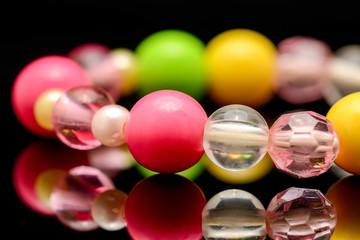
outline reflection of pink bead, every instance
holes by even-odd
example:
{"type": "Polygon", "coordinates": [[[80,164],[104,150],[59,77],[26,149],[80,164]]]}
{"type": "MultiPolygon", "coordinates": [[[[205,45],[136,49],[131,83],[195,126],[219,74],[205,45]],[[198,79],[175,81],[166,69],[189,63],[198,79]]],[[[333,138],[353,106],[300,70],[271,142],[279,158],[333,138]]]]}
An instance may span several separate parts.
{"type": "Polygon", "coordinates": [[[91,131],[91,121],[95,112],[103,106],[115,103],[114,102],[110,95],[106,92],[97,88],[89,86],[82,87],[77,87],[66,91],[54,105],[52,117],[52,121],[56,135],[62,142],[70,147],[83,150],[95,148],[101,145],[101,144],[94,136],[91,131]]]}
{"type": "Polygon", "coordinates": [[[323,116],[314,112],[306,111],[287,114],[282,115],[272,126],[269,133],[269,139],[268,152],[275,164],[277,168],[286,172],[302,177],[312,177],[326,172],[333,163],[339,151],[339,139],[330,121],[323,116]]]}
{"type": "Polygon", "coordinates": [[[275,77],[275,86],[277,90],[277,94],[283,99],[291,103],[300,104],[315,101],[324,97],[324,89],[329,80],[328,69],[328,65],[332,55],[332,51],[328,45],[324,42],[314,38],[300,36],[296,36],[285,39],[279,43],[277,47],[278,51],[277,58],[277,73],[275,77]]]}
{"type": "Polygon", "coordinates": [[[54,56],[47,56],[39,58],[30,63],[24,68],[21,71],[16,78],[13,86],[11,95],[12,99],[12,105],[15,113],[22,125],[34,134],[45,137],[54,137],[54,132],[46,130],[40,127],[36,122],[34,114],[34,105],[38,97],[47,90],[56,88],[66,90],[78,86],[89,85],[90,83],[89,79],[85,71],[74,61],[66,57],[53,55],[54,56]]]}
{"type": "Polygon", "coordinates": [[[115,188],[112,180],[99,170],[95,168],[87,166],[79,166],[69,170],[67,175],[62,178],[54,188],[50,197],[51,207],[55,213],[60,222],[74,230],[81,231],[90,231],[99,227],[94,221],[91,214],[91,204],[97,195],[109,189],[113,189],[115,188]]]}
{"type": "Polygon", "coordinates": [[[194,165],[202,156],[204,152],[202,144],[203,131],[207,116],[204,110],[199,103],[191,97],[181,92],[170,90],[161,90],[147,95],[138,101],[130,111],[130,115],[126,125],[125,134],[127,145],[131,153],[138,162],[145,167],[156,172],[171,173],[182,171],[194,165]]]}

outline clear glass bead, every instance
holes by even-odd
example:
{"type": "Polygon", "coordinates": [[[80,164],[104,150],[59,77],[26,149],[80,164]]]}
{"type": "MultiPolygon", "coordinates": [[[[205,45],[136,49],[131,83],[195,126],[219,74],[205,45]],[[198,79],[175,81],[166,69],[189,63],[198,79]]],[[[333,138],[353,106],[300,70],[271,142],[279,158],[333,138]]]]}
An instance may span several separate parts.
{"type": "Polygon", "coordinates": [[[228,105],[217,110],[207,120],[204,130],[203,145],[205,152],[211,161],[223,168],[230,170],[242,170],[250,168],[256,164],[265,156],[267,149],[269,128],[264,118],[255,110],[249,107],[242,105],[228,105]]]}

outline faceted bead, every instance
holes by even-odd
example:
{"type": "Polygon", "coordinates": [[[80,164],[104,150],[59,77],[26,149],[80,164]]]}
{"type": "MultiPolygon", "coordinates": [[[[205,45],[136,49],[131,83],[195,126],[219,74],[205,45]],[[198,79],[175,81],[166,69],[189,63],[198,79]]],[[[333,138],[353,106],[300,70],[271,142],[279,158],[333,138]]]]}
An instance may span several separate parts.
{"type": "Polygon", "coordinates": [[[315,189],[306,189],[293,187],[277,194],[270,202],[266,212],[267,233],[271,239],[282,240],[326,240],[330,239],[335,227],[337,219],[335,209],[332,204],[328,201],[320,191],[315,189]]]}
{"type": "Polygon", "coordinates": [[[297,112],[283,115],[271,126],[269,134],[269,143],[268,152],[277,168],[288,173],[302,177],[311,177],[319,175],[327,171],[333,163],[339,151],[339,140],[331,122],[326,117],[311,111],[297,112]]]}
{"type": "Polygon", "coordinates": [[[217,110],[209,117],[205,125],[203,140],[203,145],[205,152],[211,161],[223,168],[230,170],[242,170],[247,169],[255,165],[263,158],[267,151],[268,137],[268,133],[269,129],[267,124],[263,117],[255,110],[249,107],[242,105],[228,105],[217,110]]]}
{"type": "Polygon", "coordinates": [[[114,185],[111,179],[99,170],[93,167],[85,166],[77,166],[79,167],[72,168],[57,184],[53,189],[50,198],[51,207],[55,213],[56,216],[62,224],[76,231],[90,231],[99,227],[93,219],[91,212],[91,205],[96,196],[100,193],[109,189],[113,189],[114,185]]]}
{"type": "Polygon", "coordinates": [[[76,87],[64,92],[57,102],[54,105],[52,115],[52,122],[57,137],[66,145],[73,148],[83,150],[93,149],[101,145],[101,142],[95,138],[91,131],[91,121],[95,112],[103,106],[115,103],[114,102],[110,95],[101,89],[89,86],[85,86],[81,87],[76,87]]]}
{"type": "Polygon", "coordinates": [[[115,104],[111,104],[102,107],[95,113],[92,119],[91,126],[91,130],[94,135],[100,142],[106,146],[112,147],[119,146],[125,143],[125,124],[127,120],[129,115],[129,111],[125,108],[121,106],[115,104]]]}
{"type": "Polygon", "coordinates": [[[125,203],[127,199],[127,194],[120,190],[116,189],[112,189],[99,194],[95,199],[92,205],[91,210],[92,216],[94,220],[102,229],[110,231],[114,231],[122,229],[126,226],[125,215],[125,203]]]}
{"type": "Polygon", "coordinates": [[[265,209],[261,202],[254,196],[246,191],[235,189],[228,189],[230,190],[225,190],[215,195],[208,201],[203,210],[202,215],[202,228],[204,237],[206,240],[211,239],[215,239],[224,240],[228,239],[251,240],[262,240],[266,238],[266,232],[265,209]]]}

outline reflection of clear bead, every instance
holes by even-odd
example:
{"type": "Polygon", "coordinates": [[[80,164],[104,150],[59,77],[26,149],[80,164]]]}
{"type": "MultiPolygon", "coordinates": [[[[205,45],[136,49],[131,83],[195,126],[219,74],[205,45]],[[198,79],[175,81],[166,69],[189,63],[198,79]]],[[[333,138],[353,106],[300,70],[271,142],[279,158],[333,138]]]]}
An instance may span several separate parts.
{"type": "Polygon", "coordinates": [[[325,172],[329,169],[337,155],[339,150],[339,139],[330,121],[323,116],[314,112],[306,111],[287,114],[282,115],[273,125],[270,129],[269,136],[269,146],[268,151],[277,168],[286,172],[302,177],[309,177],[316,176],[325,172]]]}
{"type": "Polygon", "coordinates": [[[273,239],[295,239],[318,240],[326,240],[330,239],[336,224],[336,214],[335,209],[332,205],[323,195],[319,190],[296,188],[292,187],[276,195],[271,201],[266,211],[267,231],[268,235],[273,239]]]}
{"type": "Polygon", "coordinates": [[[90,231],[99,227],[94,221],[91,214],[91,205],[95,197],[100,193],[106,190],[115,188],[112,180],[99,170],[95,168],[87,166],[80,166],[71,169],[57,184],[52,191],[50,198],[51,207],[55,213],[60,222],[72,229],[79,231],[90,231]]]}
{"type": "Polygon", "coordinates": [[[261,202],[254,196],[246,191],[234,189],[230,189],[221,192],[215,195],[208,201],[203,210],[202,217],[202,226],[203,234],[205,239],[220,239],[258,240],[262,240],[266,238],[265,209],[261,202]]]}
{"type": "Polygon", "coordinates": [[[106,105],[113,104],[114,102],[110,95],[101,89],[89,86],[85,86],[83,87],[76,87],[64,92],[57,102],[54,105],[52,115],[52,123],[57,137],[65,144],[72,148],[84,150],[96,148],[102,144],[94,137],[91,131],[91,121],[94,114],[101,107],[106,105]]]}
{"type": "Polygon", "coordinates": [[[255,110],[249,107],[242,105],[228,105],[217,110],[209,117],[205,125],[203,143],[204,149],[209,159],[219,166],[229,170],[242,170],[247,169],[255,165],[263,158],[266,153],[268,141],[268,125],[261,115],[255,110]]]}

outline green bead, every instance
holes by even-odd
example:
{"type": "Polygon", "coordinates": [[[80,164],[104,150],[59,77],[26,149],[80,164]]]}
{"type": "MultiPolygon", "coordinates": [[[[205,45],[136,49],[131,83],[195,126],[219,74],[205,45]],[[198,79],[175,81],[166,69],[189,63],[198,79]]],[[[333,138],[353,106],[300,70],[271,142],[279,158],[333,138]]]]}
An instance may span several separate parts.
{"type": "Polygon", "coordinates": [[[139,94],[143,96],[152,92],[165,89],[181,91],[189,95],[198,100],[204,96],[206,91],[206,83],[204,57],[205,44],[198,38],[190,33],[184,31],[171,29],[169,30],[163,30],[152,34],[146,38],[134,49],[139,62],[139,79],[140,83],[139,90],[139,94]]]}

